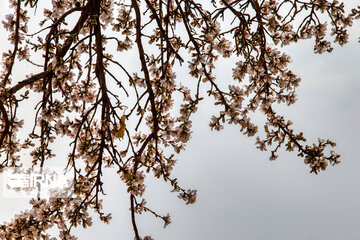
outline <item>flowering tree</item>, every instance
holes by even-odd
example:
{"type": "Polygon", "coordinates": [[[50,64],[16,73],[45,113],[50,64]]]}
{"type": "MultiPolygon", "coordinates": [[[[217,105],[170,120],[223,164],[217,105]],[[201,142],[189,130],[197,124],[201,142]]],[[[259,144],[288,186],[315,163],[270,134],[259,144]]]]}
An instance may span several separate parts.
{"type": "MultiPolygon", "coordinates": [[[[130,200],[131,219],[136,240],[141,239],[135,220],[135,214],[147,212],[163,220],[166,227],[170,222],[169,215],[163,216],[148,207],[145,200],[141,198],[145,190],[144,180],[146,175],[151,173],[169,183],[187,205],[196,201],[196,190],[184,190],[170,173],[176,162],[174,156],[183,150],[191,135],[191,115],[196,112],[198,104],[206,97],[211,98],[220,109],[217,115],[211,118],[210,129],[221,130],[224,123],[239,125],[240,131],[250,137],[257,135],[258,127],[250,120],[249,113],[261,112],[266,119],[263,137],[256,136],[256,145],[261,151],[271,147],[270,160],[275,160],[277,151],[282,145],[289,151],[296,150],[314,174],[338,163],[339,155],[325,148],[336,144],[331,141],[319,139],[319,143],[307,145],[302,132],[297,133],[291,128],[292,122],[277,113],[273,106],[277,103],[293,104],[296,100],[295,90],[301,79],[287,68],[291,58],[281,51],[281,47],[312,37],[315,41],[314,52],[319,53],[332,52],[331,41],[341,45],[345,44],[348,38],[347,29],[359,15],[359,8],[348,14],[344,12],[344,4],[334,0],[214,0],[210,1],[180,0],[59,0],[47,1],[29,0],[9,0],[12,13],[7,15],[2,23],[7,32],[13,48],[3,54],[3,68],[0,79],[0,169],[21,165],[26,160],[19,157],[24,151],[30,154],[33,166],[44,167],[50,158],[56,158],[52,151],[55,147],[54,140],[62,138],[70,144],[68,157],[64,167],[73,172],[74,194],[72,198],[31,199],[32,209],[21,213],[10,222],[0,226],[0,239],[51,239],[48,229],[58,227],[61,239],[75,239],[70,230],[79,225],[86,227],[91,225],[90,209],[95,210],[102,221],[109,222],[111,216],[102,211],[102,197],[103,189],[102,174],[104,166],[113,168],[126,185],[130,200]],[[226,88],[214,75],[215,62],[221,57],[239,59],[233,69],[233,83],[226,88]],[[34,121],[33,128],[29,130],[23,127],[24,120],[18,118],[18,112],[25,108],[27,103],[37,107],[33,117],[26,117],[25,121],[34,121]],[[12,79],[13,73],[19,70],[20,61],[33,66],[39,71],[26,73],[25,79],[12,79]],[[185,82],[176,77],[175,71],[186,66],[194,83],[186,86],[185,82]],[[136,54],[139,61],[128,63],[126,53],[136,54]],[[325,33],[330,25],[330,34],[325,33]],[[174,101],[180,97],[183,101],[174,101]]],[[[153,239],[147,236],[142,239],[153,239]]]]}

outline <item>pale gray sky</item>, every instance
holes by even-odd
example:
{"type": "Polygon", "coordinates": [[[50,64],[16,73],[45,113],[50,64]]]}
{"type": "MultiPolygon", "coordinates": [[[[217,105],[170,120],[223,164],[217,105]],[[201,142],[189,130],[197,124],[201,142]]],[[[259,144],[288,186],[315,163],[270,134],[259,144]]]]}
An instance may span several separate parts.
{"type": "MultiPolygon", "coordinates": [[[[341,154],[341,164],[331,167],[317,175],[309,174],[309,167],[294,153],[281,152],[278,159],[272,162],[268,160],[269,152],[260,152],[254,145],[255,139],[243,136],[235,126],[227,126],[222,132],[211,132],[208,125],[213,109],[209,102],[203,102],[198,112],[193,118],[193,134],[186,151],[180,155],[174,173],[183,187],[198,189],[198,200],[196,204],[188,206],[174,194],[169,193],[170,187],[161,181],[147,179],[148,190],[146,195],[149,207],[163,214],[170,213],[173,223],[163,230],[163,222],[147,214],[137,216],[139,229],[141,236],[150,235],[157,240],[204,239],[289,240],[327,240],[360,239],[360,162],[358,150],[360,146],[360,103],[359,99],[360,83],[359,79],[360,45],[358,41],[360,25],[356,24],[350,43],[343,47],[335,47],[333,54],[313,55],[311,41],[302,42],[287,49],[293,60],[291,68],[303,79],[297,92],[299,100],[293,106],[280,108],[287,118],[294,122],[295,129],[303,131],[309,141],[316,141],[317,137],[330,138],[337,142],[336,151],[341,154]]],[[[134,239],[130,219],[128,198],[123,185],[109,170],[105,176],[105,189],[108,194],[105,198],[105,209],[112,212],[114,218],[108,226],[94,219],[94,225],[88,229],[78,229],[79,239],[95,240],[100,238],[107,239],[134,239]]],[[[218,77],[231,76],[231,67],[222,63],[218,71],[218,77]]],[[[10,214],[6,202],[2,201],[0,209],[2,219],[10,214]]]]}

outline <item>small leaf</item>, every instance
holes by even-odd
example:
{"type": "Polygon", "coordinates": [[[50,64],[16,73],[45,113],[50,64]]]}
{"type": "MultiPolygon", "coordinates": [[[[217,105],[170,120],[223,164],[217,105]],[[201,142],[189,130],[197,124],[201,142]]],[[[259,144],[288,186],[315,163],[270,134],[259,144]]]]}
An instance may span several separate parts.
{"type": "Polygon", "coordinates": [[[120,126],[117,132],[116,133],[116,138],[123,138],[126,126],[125,121],[125,116],[122,116],[120,122],[120,126]]]}

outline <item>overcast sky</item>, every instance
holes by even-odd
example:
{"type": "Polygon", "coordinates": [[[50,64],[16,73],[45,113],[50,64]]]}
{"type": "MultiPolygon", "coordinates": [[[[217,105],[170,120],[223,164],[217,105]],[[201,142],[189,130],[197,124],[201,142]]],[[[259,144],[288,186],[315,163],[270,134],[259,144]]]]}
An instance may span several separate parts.
{"type": "MultiPolygon", "coordinates": [[[[187,146],[187,150],[180,155],[174,173],[183,187],[198,190],[198,200],[196,204],[187,207],[175,194],[169,193],[170,187],[162,182],[149,178],[147,180],[148,190],[145,195],[150,208],[164,214],[170,213],[173,223],[163,230],[163,222],[148,214],[137,216],[141,236],[150,235],[156,240],[204,239],[289,240],[327,240],[360,239],[360,164],[358,150],[360,146],[360,103],[359,99],[360,85],[360,44],[357,40],[360,36],[360,24],[353,27],[350,43],[343,47],[335,47],[333,54],[313,55],[313,41],[305,41],[286,49],[293,59],[291,67],[302,79],[298,92],[298,102],[290,107],[279,107],[280,112],[293,121],[295,129],[303,131],[309,142],[316,142],[317,137],[333,139],[337,143],[336,152],[341,153],[341,164],[331,167],[317,175],[309,173],[309,167],[294,153],[280,152],[279,157],[276,161],[268,161],[269,152],[260,152],[254,145],[255,139],[243,136],[237,127],[227,125],[222,132],[211,132],[208,124],[213,112],[210,102],[203,102],[198,112],[193,117],[193,135],[187,146]]],[[[108,226],[94,219],[94,226],[85,230],[78,229],[79,239],[97,240],[100,233],[103,239],[134,239],[130,220],[128,196],[122,183],[108,170],[105,175],[105,189],[108,194],[104,200],[105,210],[113,213],[113,219],[108,226]]],[[[9,201],[0,199],[1,221],[11,215],[9,201]]],[[[231,76],[231,68],[226,64],[221,64],[217,70],[217,77],[231,76]]],[[[5,44],[3,36],[0,43],[5,44]]],[[[256,116],[261,121],[262,115],[256,116]]],[[[14,204],[21,204],[18,200],[14,204]]]]}

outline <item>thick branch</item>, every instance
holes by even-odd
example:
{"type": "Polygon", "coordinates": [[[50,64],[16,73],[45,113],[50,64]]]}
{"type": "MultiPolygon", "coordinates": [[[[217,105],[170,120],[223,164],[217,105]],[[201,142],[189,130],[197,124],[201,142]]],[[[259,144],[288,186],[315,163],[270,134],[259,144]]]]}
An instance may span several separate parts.
{"type": "Polygon", "coordinates": [[[10,123],[8,118],[6,110],[3,104],[0,101],[0,109],[1,113],[3,116],[4,122],[5,120],[5,126],[3,132],[1,133],[0,140],[0,147],[4,146],[3,145],[4,140],[6,136],[9,132],[9,127],[10,123]]]}
{"type": "Polygon", "coordinates": [[[31,77],[21,81],[14,86],[10,88],[10,89],[6,91],[6,94],[10,95],[10,96],[14,94],[21,89],[26,86],[32,84],[38,80],[42,79],[46,77],[49,77],[52,73],[49,71],[46,71],[39,73],[32,76],[31,77]]]}
{"type": "Polygon", "coordinates": [[[135,198],[133,194],[130,195],[131,211],[131,215],[132,223],[135,235],[135,239],[138,240],[140,240],[140,238],[136,224],[135,215],[135,208],[134,204],[135,198]]]}
{"type": "Polygon", "coordinates": [[[88,2],[88,3],[83,9],[77,23],[76,24],[70,33],[69,32],[70,35],[66,40],[63,47],[57,51],[56,57],[57,55],[57,59],[59,59],[63,58],[69,49],[74,40],[74,34],[78,34],[82,28],[90,13],[94,6],[93,6],[96,1],[92,0],[88,2]]]}
{"type": "Polygon", "coordinates": [[[139,7],[136,0],[132,0],[132,5],[135,11],[136,17],[136,41],[138,48],[139,55],[142,67],[142,70],[144,73],[147,90],[150,96],[150,101],[153,118],[154,126],[155,138],[157,138],[157,133],[159,129],[158,123],[157,112],[155,102],[155,96],[153,91],[149,73],[146,62],[144,49],[142,44],[141,23],[141,15],[139,7]]]}

